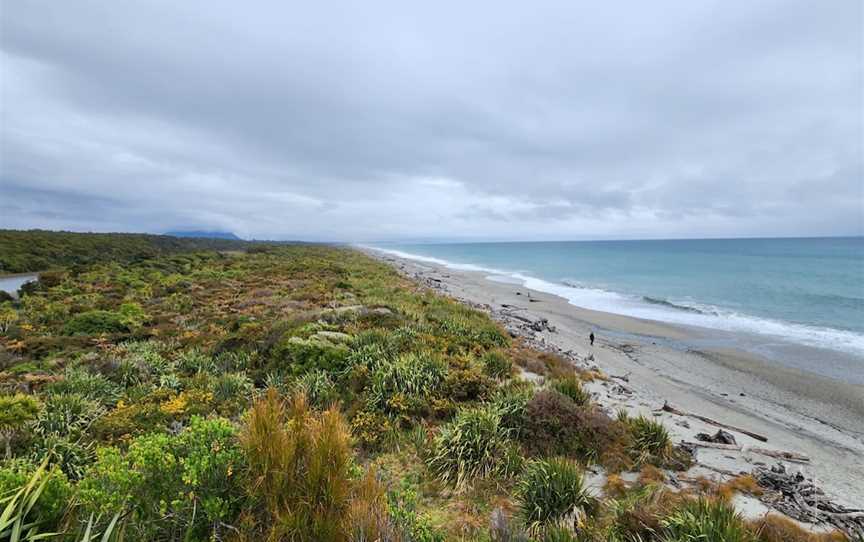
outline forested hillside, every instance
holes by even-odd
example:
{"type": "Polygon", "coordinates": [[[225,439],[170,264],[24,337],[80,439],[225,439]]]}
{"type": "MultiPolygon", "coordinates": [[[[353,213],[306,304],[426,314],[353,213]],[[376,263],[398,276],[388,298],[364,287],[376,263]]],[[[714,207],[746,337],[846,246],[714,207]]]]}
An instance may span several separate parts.
{"type": "Polygon", "coordinates": [[[37,230],[20,231],[16,230],[0,230],[0,274],[41,271],[61,266],[83,265],[101,262],[132,262],[167,254],[195,250],[236,250],[248,245],[242,241],[212,238],[184,238],[162,235],[115,233],[90,233],[56,232],[37,230]]]}
{"type": "Polygon", "coordinates": [[[200,541],[429,541],[462,540],[501,541],[709,541],[843,540],[839,535],[809,536],[778,516],[745,522],[729,504],[735,492],[760,491],[751,478],[743,477],[721,487],[707,480],[696,490],[682,490],[669,483],[671,473],[688,468],[690,454],[671,445],[665,428],[651,419],[611,415],[598,408],[582,385],[604,375],[574,370],[564,359],[527,348],[483,314],[412,284],[387,266],[353,250],[319,246],[256,247],[252,252],[175,252],[183,247],[158,237],[5,232],[2,246],[15,246],[12,270],[56,269],[17,300],[0,304],[0,454],[0,540],[9,539],[19,527],[23,540],[36,540],[38,533],[58,533],[57,540],[200,541]],[[542,379],[523,379],[526,367],[542,379]],[[588,480],[600,476],[600,485],[590,490],[588,480]],[[106,261],[107,252],[126,262],[106,261]]]}

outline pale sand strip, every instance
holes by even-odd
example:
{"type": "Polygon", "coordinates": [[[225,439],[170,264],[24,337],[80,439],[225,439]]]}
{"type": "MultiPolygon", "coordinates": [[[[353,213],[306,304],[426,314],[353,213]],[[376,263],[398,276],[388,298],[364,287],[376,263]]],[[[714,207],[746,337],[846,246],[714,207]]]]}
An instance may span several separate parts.
{"type": "MultiPolygon", "coordinates": [[[[499,313],[502,304],[519,307],[519,314],[534,320],[546,318],[557,332],[537,332],[535,338],[583,358],[593,353],[595,364],[608,375],[629,375],[627,382],[616,380],[591,386],[602,406],[611,409],[624,408],[634,413],[650,414],[667,400],[675,407],[768,437],[767,444],[733,431],[743,451],[699,449],[699,464],[722,471],[749,472],[756,465],[773,463],[772,459],[748,450],[750,446],[801,453],[811,458],[810,464],[786,464],[816,478],[830,496],[843,505],[857,507],[864,505],[864,388],[781,367],[744,352],[732,350],[683,351],[652,343],[651,337],[683,340],[691,332],[687,328],[579,308],[562,298],[541,292],[529,291],[518,285],[489,281],[484,273],[452,270],[439,265],[397,258],[391,255],[369,252],[397,267],[401,272],[463,301],[487,306],[499,313]],[[598,336],[594,348],[588,346],[587,335],[593,329],[598,336]],[[622,333],[643,335],[642,339],[620,338],[622,333]],[[619,383],[633,393],[622,392],[619,383]],[[626,352],[621,348],[624,343],[630,345],[626,352]]],[[[693,441],[697,432],[715,433],[717,428],[693,419],[663,413],[659,416],[677,441],[693,441]]]]}

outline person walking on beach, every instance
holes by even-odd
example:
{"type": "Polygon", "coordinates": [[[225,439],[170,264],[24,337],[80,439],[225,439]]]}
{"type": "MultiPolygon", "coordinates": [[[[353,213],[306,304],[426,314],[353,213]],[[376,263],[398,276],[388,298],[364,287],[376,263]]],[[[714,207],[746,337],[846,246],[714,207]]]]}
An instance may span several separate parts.
{"type": "Polygon", "coordinates": [[[589,336],[590,345],[593,346],[595,338],[593,331],[592,331],[589,336]]]}

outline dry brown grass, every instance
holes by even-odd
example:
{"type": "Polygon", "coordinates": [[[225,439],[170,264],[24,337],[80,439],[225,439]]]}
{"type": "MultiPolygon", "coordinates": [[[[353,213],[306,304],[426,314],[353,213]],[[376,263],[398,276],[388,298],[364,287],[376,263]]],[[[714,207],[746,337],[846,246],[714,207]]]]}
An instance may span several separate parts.
{"type": "Polygon", "coordinates": [[[755,496],[759,496],[763,494],[763,490],[753,476],[748,474],[736,477],[719,486],[717,492],[721,497],[730,498],[737,492],[755,496]]]}
{"type": "Polygon", "coordinates": [[[305,396],[298,394],[286,405],[275,389],[269,389],[265,396],[254,404],[241,437],[241,443],[246,453],[249,467],[249,497],[262,501],[263,506],[256,529],[267,540],[292,540],[345,541],[344,525],[351,493],[349,466],[352,453],[348,427],[340,412],[334,407],[321,414],[314,413],[308,407],[305,396]]]}
{"type": "Polygon", "coordinates": [[[840,532],[826,533],[812,533],[802,528],[794,521],[777,514],[769,514],[763,518],[749,523],[750,528],[755,532],[760,542],[843,542],[850,539],[840,532]]]}
{"type": "Polygon", "coordinates": [[[613,498],[619,498],[627,494],[628,486],[627,482],[623,480],[619,474],[608,474],[603,490],[606,497],[613,498]]]}
{"type": "Polygon", "coordinates": [[[642,485],[657,484],[661,484],[665,482],[666,478],[665,473],[653,465],[649,464],[644,464],[640,470],[638,481],[642,485]]]}

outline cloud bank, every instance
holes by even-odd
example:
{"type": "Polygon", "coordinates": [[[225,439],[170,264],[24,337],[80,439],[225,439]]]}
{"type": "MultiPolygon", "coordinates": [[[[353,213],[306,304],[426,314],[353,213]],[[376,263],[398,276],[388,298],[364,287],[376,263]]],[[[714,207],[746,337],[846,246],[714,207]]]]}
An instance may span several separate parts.
{"type": "Polygon", "coordinates": [[[590,4],[574,2],[436,2],[421,6],[403,2],[116,2],[3,1],[0,26],[0,227],[106,231],[229,230],[248,238],[363,241],[425,239],[561,239],[864,234],[864,45],[861,1],[671,2],[590,4]]]}

